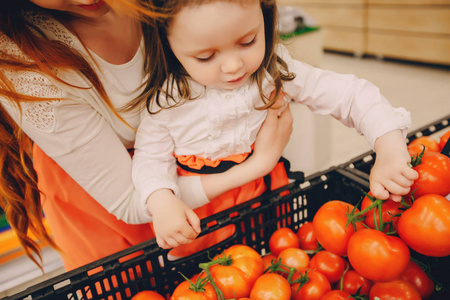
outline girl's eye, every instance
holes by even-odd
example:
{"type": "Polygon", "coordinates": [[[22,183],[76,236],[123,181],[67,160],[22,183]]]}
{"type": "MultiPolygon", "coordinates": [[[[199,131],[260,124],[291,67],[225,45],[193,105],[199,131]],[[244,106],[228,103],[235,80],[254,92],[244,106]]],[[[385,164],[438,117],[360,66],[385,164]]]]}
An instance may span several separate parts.
{"type": "Polygon", "coordinates": [[[256,42],[256,35],[251,41],[246,43],[242,43],[241,46],[246,47],[248,47],[252,45],[256,42]]]}
{"type": "Polygon", "coordinates": [[[210,61],[214,57],[214,53],[212,54],[208,57],[205,58],[195,57],[195,59],[202,63],[210,61]]]}

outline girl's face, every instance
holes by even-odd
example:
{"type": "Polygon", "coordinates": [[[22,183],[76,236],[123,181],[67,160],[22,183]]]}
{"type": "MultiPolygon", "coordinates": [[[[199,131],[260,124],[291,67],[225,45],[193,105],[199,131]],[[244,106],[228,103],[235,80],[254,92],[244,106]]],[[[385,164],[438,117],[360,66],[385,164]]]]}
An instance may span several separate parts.
{"type": "Polygon", "coordinates": [[[29,1],[43,8],[67,12],[80,17],[92,18],[99,17],[104,15],[110,11],[110,6],[103,0],[31,0],[29,1]]]}
{"type": "Polygon", "coordinates": [[[184,7],[174,18],[168,32],[168,40],[174,54],[192,78],[202,85],[226,89],[235,89],[241,87],[259,67],[263,60],[265,52],[264,18],[259,1],[255,0],[244,4],[231,1],[214,1],[203,4],[184,7]]]}

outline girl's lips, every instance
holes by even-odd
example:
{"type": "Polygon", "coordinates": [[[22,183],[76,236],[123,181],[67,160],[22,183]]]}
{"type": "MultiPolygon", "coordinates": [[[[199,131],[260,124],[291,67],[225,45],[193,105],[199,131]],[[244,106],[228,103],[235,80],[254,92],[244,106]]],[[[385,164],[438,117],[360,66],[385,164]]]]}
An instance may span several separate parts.
{"type": "Polygon", "coordinates": [[[230,83],[235,83],[240,81],[245,77],[245,73],[244,75],[236,79],[228,81],[230,83]]]}
{"type": "Polygon", "coordinates": [[[105,1],[103,0],[98,1],[97,3],[89,5],[79,5],[77,6],[83,9],[90,10],[96,10],[102,7],[105,3],[105,1]]]}

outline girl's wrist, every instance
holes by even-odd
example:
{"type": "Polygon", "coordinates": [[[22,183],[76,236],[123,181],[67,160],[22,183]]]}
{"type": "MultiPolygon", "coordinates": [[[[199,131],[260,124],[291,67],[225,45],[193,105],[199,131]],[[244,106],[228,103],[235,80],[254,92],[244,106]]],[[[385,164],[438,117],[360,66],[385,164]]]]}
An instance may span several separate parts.
{"type": "Polygon", "coordinates": [[[205,194],[210,200],[230,190],[241,186],[266,175],[271,171],[257,160],[252,156],[244,162],[235,166],[223,173],[205,175],[201,177],[201,180],[205,194]]]}
{"type": "Polygon", "coordinates": [[[168,189],[161,189],[154,192],[147,198],[146,205],[147,209],[151,216],[153,213],[154,209],[158,209],[157,208],[160,203],[160,199],[164,199],[166,196],[170,196],[174,194],[173,193],[172,190],[168,189]]]}

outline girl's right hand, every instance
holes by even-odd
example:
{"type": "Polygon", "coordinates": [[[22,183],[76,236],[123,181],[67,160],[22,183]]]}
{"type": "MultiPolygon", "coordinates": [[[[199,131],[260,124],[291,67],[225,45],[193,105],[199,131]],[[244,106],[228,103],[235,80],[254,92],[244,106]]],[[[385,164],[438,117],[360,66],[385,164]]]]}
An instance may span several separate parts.
{"type": "Polygon", "coordinates": [[[201,231],[200,224],[200,220],[193,210],[189,207],[168,189],[162,189],[154,192],[149,198],[146,206],[153,218],[153,226],[157,244],[164,249],[168,249],[192,242],[198,235],[201,231]]]}

